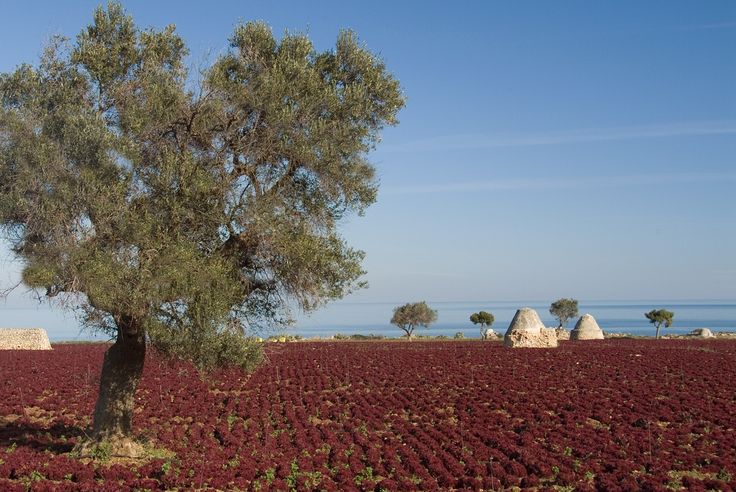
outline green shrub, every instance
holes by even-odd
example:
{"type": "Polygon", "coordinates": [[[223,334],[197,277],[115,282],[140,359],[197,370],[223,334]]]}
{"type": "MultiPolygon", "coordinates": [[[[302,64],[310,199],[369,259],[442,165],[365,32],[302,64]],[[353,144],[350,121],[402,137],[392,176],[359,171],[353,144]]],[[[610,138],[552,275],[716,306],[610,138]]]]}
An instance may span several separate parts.
{"type": "Polygon", "coordinates": [[[369,335],[356,334],[350,335],[350,339],[355,340],[381,340],[385,339],[385,337],[381,335],[367,334],[369,335]]]}

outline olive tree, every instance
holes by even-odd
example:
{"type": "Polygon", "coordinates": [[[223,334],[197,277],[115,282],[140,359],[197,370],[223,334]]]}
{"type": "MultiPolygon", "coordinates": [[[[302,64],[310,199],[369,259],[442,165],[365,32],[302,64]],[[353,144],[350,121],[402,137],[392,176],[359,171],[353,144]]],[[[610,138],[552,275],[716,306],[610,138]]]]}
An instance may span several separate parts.
{"type": "Polygon", "coordinates": [[[398,83],[350,31],[340,32],[334,50],[318,53],[305,35],[287,34],[278,40],[264,23],[238,24],[230,40],[230,49],[194,78],[183,64],[188,51],[172,25],[160,30],[138,28],[118,3],[95,10],[93,22],[72,41],[56,38],[47,46],[37,66],[25,65],[0,76],[0,225],[16,256],[24,261],[23,282],[77,311],[84,326],[110,334],[114,342],[105,354],[93,421],[92,444],[105,441],[116,449],[130,448],[135,392],[142,373],[147,345],[168,356],[190,360],[204,370],[231,363],[249,369],[259,361],[260,347],[250,336],[260,327],[289,323],[291,305],[308,311],[362,286],[361,251],[350,248],[336,231],[345,214],[361,213],[376,199],[377,183],[367,156],[385,125],[393,125],[404,100],[398,83]]]}
{"type": "Polygon", "coordinates": [[[576,299],[568,298],[561,298],[551,304],[549,311],[559,322],[558,328],[562,328],[563,325],[567,325],[568,321],[578,315],[578,302],[576,299]]]}
{"type": "Polygon", "coordinates": [[[403,330],[408,340],[411,340],[415,329],[420,326],[426,328],[437,320],[437,311],[431,309],[423,300],[422,302],[408,303],[394,309],[392,318],[390,322],[403,330]]]}
{"type": "Polygon", "coordinates": [[[495,320],[494,316],[490,313],[485,311],[479,311],[479,312],[471,314],[470,319],[471,322],[476,325],[480,325],[480,331],[481,339],[485,340],[488,336],[488,330],[495,320]]]}
{"type": "Polygon", "coordinates": [[[659,339],[660,335],[660,329],[663,324],[666,327],[670,327],[673,322],[674,313],[665,309],[656,309],[645,313],[645,317],[649,320],[649,322],[655,325],[656,331],[656,339],[659,339]]]}

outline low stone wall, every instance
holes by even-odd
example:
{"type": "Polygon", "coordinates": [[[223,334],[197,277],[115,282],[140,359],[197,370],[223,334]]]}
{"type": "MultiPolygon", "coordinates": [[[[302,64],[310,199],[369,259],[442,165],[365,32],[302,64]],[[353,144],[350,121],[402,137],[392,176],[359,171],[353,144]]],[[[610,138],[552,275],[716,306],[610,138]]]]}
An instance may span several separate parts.
{"type": "Polygon", "coordinates": [[[707,328],[701,328],[693,330],[689,334],[688,332],[688,336],[694,337],[705,338],[714,338],[715,336],[711,330],[707,328]]]}
{"type": "Polygon", "coordinates": [[[551,348],[558,347],[558,341],[557,334],[555,329],[542,328],[539,333],[516,331],[506,334],[504,338],[504,345],[508,347],[521,348],[551,348]]]}
{"type": "Polygon", "coordinates": [[[44,329],[37,328],[23,329],[10,329],[0,328],[0,350],[52,350],[47,333],[44,329]]]}
{"type": "Polygon", "coordinates": [[[556,327],[558,328],[547,328],[555,330],[556,335],[558,340],[570,340],[570,333],[571,332],[566,329],[561,327],[556,327]]]}

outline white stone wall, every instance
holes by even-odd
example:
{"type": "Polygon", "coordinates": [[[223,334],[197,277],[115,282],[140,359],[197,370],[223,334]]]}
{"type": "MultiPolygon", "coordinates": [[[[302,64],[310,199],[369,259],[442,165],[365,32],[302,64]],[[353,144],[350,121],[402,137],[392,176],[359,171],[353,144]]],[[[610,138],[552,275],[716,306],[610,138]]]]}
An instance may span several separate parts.
{"type": "Polygon", "coordinates": [[[45,330],[40,328],[20,329],[12,329],[0,328],[0,350],[51,350],[52,348],[47,334],[45,330]]]}

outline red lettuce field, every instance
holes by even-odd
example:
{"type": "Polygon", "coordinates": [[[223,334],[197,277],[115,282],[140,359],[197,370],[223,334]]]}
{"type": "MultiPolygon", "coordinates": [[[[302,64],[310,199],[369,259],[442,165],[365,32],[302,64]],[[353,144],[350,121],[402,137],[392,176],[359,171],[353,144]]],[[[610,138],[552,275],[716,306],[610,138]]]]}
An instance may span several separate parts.
{"type": "Polygon", "coordinates": [[[563,343],[559,349],[511,350],[491,342],[322,342],[267,345],[267,362],[249,377],[230,370],[203,382],[189,365],[171,365],[150,356],[139,392],[135,427],[139,437],[176,454],[141,462],[79,460],[69,453],[89,422],[95,400],[104,345],[57,345],[52,352],[0,352],[0,490],[124,490],[128,489],[319,490],[495,490],[516,487],[544,490],[663,490],[676,488],[730,490],[736,479],[736,341],[608,340],[563,343]]]}

